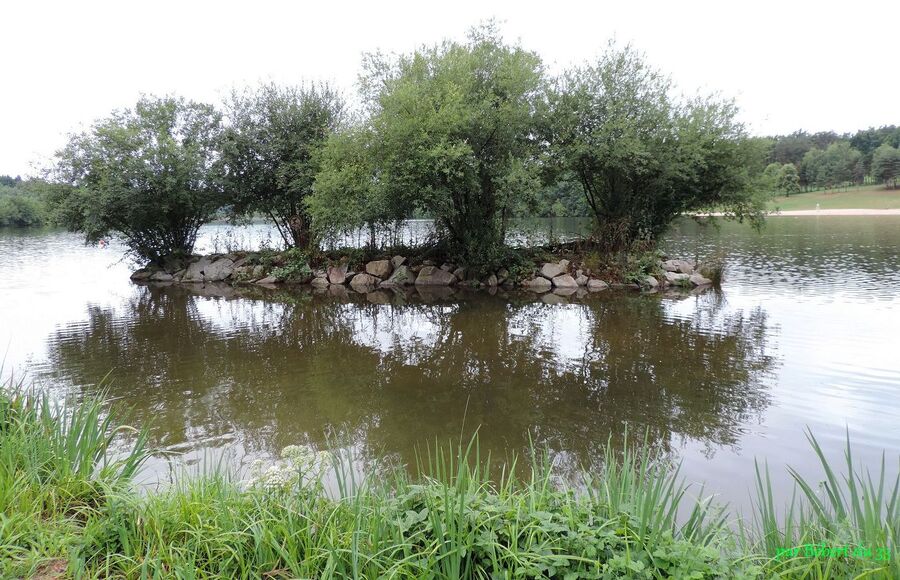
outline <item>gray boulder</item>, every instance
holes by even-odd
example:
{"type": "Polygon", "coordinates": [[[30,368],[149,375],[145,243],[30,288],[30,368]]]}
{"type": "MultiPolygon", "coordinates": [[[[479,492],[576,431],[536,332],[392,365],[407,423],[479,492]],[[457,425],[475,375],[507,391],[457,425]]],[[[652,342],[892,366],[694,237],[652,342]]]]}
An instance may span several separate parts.
{"type": "Polygon", "coordinates": [[[670,259],[663,262],[661,264],[662,269],[667,272],[679,273],[691,275],[694,270],[694,264],[684,260],[670,259]]]}
{"type": "Polygon", "coordinates": [[[566,272],[567,262],[565,266],[560,263],[544,263],[542,267],[540,272],[541,276],[548,279],[552,279],[566,272]]]}
{"type": "Polygon", "coordinates": [[[591,292],[595,292],[605,290],[609,288],[609,285],[605,282],[601,280],[597,279],[589,279],[587,283],[587,289],[591,292]]]}
{"type": "Polygon", "coordinates": [[[648,274],[643,280],[642,285],[651,288],[658,288],[659,284],[658,280],[654,277],[648,274]]]}
{"type": "Polygon", "coordinates": [[[399,265],[393,272],[389,278],[383,281],[380,285],[386,287],[400,286],[413,284],[415,280],[414,276],[406,265],[399,265]]]}
{"type": "Polygon", "coordinates": [[[453,274],[458,280],[462,280],[465,279],[466,271],[467,270],[463,267],[459,267],[454,270],[453,269],[453,274]]]}
{"type": "Polygon", "coordinates": [[[328,286],[330,281],[325,277],[316,277],[311,281],[311,285],[316,288],[324,288],[328,286]]]}
{"type": "Polygon", "coordinates": [[[261,285],[272,285],[276,284],[278,281],[277,277],[270,276],[258,280],[254,283],[261,285]]]}
{"type": "Polygon", "coordinates": [[[397,255],[397,256],[392,257],[391,262],[392,265],[395,269],[406,263],[407,258],[403,256],[397,255]]]}
{"type": "Polygon", "coordinates": [[[687,285],[690,281],[690,276],[685,273],[679,273],[668,271],[667,270],[664,274],[666,280],[669,284],[676,285],[687,285]]]}
{"type": "Polygon", "coordinates": [[[150,281],[159,282],[166,282],[171,281],[175,278],[170,274],[162,270],[159,270],[152,274],[149,278],[150,281]]]}
{"type": "Polygon", "coordinates": [[[485,279],[484,284],[487,286],[492,288],[498,286],[499,284],[498,278],[495,274],[491,274],[485,279]]]}
{"type": "Polygon", "coordinates": [[[695,273],[689,276],[689,281],[695,286],[703,286],[712,284],[712,280],[705,277],[699,273],[695,273]]]}
{"type": "Polygon", "coordinates": [[[383,279],[387,278],[392,273],[392,266],[390,260],[375,260],[367,263],[365,269],[367,274],[383,279]]]}
{"type": "Polygon", "coordinates": [[[327,274],[328,281],[332,284],[344,284],[347,278],[347,264],[340,264],[342,265],[328,267],[327,274]]]}
{"type": "Polygon", "coordinates": [[[506,268],[502,268],[496,272],[498,284],[502,284],[508,280],[509,276],[509,272],[506,268]]]}
{"type": "Polygon", "coordinates": [[[234,266],[234,262],[228,258],[213,259],[208,257],[203,257],[188,266],[182,280],[184,282],[211,282],[222,281],[228,278],[233,272],[234,266]]]}
{"type": "Polygon", "coordinates": [[[432,266],[424,266],[419,272],[415,282],[416,285],[448,286],[454,284],[457,279],[453,274],[440,268],[432,266]]]}
{"type": "Polygon", "coordinates": [[[577,288],[578,285],[573,277],[567,274],[563,274],[557,276],[552,279],[553,286],[561,288],[577,288]]]}
{"type": "Polygon", "coordinates": [[[379,278],[376,277],[367,273],[361,273],[356,275],[351,279],[350,284],[351,287],[358,292],[373,288],[378,284],[379,278]]]}
{"type": "Polygon", "coordinates": [[[130,279],[134,281],[143,281],[148,280],[154,275],[154,271],[146,268],[142,268],[131,274],[130,279]]]}
{"type": "Polygon", "coordinates": [[[583,274],[580,274],[575,278],[576,284],[580,287],[586,286],[589,280],[587,276],[582,273],[583,274]]]}
{"type": "Polygon", "coordinates": [[[523,282],[523,286],[532,291],[537,292],[545,292],[549,291],[552,285],[550,280],[541,276],[539,276],[532,279],[523,282]]]}

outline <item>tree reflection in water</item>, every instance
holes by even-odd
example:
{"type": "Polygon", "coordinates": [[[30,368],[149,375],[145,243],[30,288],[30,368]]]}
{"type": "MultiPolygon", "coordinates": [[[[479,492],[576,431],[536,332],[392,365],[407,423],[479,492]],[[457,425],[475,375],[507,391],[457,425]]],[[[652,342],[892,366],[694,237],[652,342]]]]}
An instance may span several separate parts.
{"type": "Polygon", "coordinates": [[[91,308],[86,323],[63,327],[49,339],[49,359],[41,374],[64,387],[86,395],[112,369],[111,397],[132,410],[134,423],[152,425],[152,444],[162,448],[214,447],[238,440],[249,454],[275,453],[288,444],[305,443],[321,448],[335,442],[369,458],[386,457],[414,465],[417,446],[453,440],[479,427],[481,447],[498,458],[527,452],[531,442],[551,449],[563,467],[596,466],[609,436],[620,438],[626,425],[665,452],[687,439],[703,442],[710,453],[720,446],[737,446],[742,428],[758,419],[769,402],[768,381],[775,360],[767,351],[767,328],[765,312],[731,310],[716,292],[682,298],[605,293],[569,298],[568,304],[546,305],[532,294],[478,293],[456,296],[381,291],[365,296],[339,289],[320,293],[210,287],[142,287],[119,309],[91,308]],[[693,300],[689,316],[677,316],[677,300],[693,300]]]}

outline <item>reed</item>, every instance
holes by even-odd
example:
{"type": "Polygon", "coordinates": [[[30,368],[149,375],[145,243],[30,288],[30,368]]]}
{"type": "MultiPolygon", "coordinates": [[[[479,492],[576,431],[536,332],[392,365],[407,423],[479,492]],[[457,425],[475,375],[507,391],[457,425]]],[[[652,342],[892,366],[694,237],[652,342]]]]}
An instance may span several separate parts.
{"type": "Polygon", "coordinates": [[[0,577],[44,575],[51,569],[73,577],[296,578],[546,578],[899,577],[894,551],[900,523],[898,479],[888,480],[886,461],[872,475],[855,464],[848,438],[844,473],[828,463],[817,440],[809,433],[811,449],[820,459],[824,480],[822,489],[791,471],[798,489],[788,506],[778,506],[766,465],[757,465],[756,511],[748,521],[739,518],[684,484],[677,466],[657,458],[643,441],[628,442],[622,449],[606,444],[606,465],[569,486],[555,474],[548,454],[533,449],[526,477],[513,465],[493,474],[474,437],[451,446],[433,444],[420,453],[415,476],[400,468],[358,474],[347,456],[318,454],[299,447],[287,448],[281,460],[261,467],[251,481],[241,481],[222,464],[203,474],[183,477],[164,489],[139,494],[131,483],[147,454],[145,436],[125,428],[106,412],[101,398],[58,407],[46,396],[27,391],[20,385],[9,385],[0,397],[0,577]],[[891,559],[845,557],[785,550],[808,545],[884,547],[891,559]],[[329,491],[322,479],[326,470],[337,482],[337,491],[329,491]]]}

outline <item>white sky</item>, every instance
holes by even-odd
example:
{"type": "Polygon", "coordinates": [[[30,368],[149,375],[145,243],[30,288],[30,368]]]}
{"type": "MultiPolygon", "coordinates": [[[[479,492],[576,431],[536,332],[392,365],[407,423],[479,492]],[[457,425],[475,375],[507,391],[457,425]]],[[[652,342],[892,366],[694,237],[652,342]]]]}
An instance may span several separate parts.
{"type": "Polygon", "coordinates": [[[64,141],[65,135],[118,108],[131,106],[141,93],[177,93],[193,99],[217,102],[233,86],[264,80],[292,83],[308,80],[330,80],[352,95],[362,52],[377,49],[402,53],[447,37],[461,38],[469,27],[491,17],[501,22],[505,36],[539,52],[553,71],[598,55],[611,36],[645,51],[653,64],[670,74],[683,91],[715,90],[738,99],[745,120],[754,134],[788,133],[796,129],[850,131],[871,126],[900,123],[897,24],[900,20],[900,0],[740,2],[659,1],[528,2],[520,1],[365,2],[179,1],[65,2],[2,0],[0,7],[0,174],[32,174],[64,141]]]}

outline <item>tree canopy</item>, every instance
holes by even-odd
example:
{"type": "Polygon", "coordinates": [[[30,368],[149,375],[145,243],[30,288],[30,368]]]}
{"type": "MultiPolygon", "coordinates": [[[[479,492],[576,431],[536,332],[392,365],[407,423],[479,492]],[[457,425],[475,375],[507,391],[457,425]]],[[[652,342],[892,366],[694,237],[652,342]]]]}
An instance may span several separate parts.
{"type": "Polygon", "coordinates": [[[188,254],[192,251],[199,227],[211,219],[222,200],[220,183],[215,167],[219,158],[222,116],[212,106],[174,97],[156,98],[147,97],[140,100],[133,109],[119,111],[93,125],[90,130],[71,136],[67,145],[57,153],[57,178],[69,187],[57,189],[54,199],[58,220],[72,230],[84,232],[88,241],[96,241],[111,234],[121,237],[132,254],[139,259],[158,262],[172,255],[188,254]]]}
{"type": "Polygon", "coordinates": [[[596,221],[596,238],[609,248],[624,248],[639,240],[651,241],[664,231],[673,219],[684,212],[715,208],[738,218],[760,218],[761,205],[750,193],[748,176],[744,164],[748,152],[744,128],[735,118],[737,110],[733,102],[712,97],[700,97],[688,100],[675,99],[670,80],[648,65],[641,54],[629,47],[621,49],[611,45],[606,53],[594,64],[572,70],[562,77],[554,99],[551,143],[558,163],[577,177],[596,221]]]}
{"type": "MultiPolygon", "coordinates": [[[[490,264],[504,245],[504,227],[515,197],[534,193],[541,185],[537,175],[538,144],[535,135],[536,118],[543,98],[543,69],[539,56],[520,47],[504,43],[492,26],[471,30],[466,43],[448,42],[394,58],[370,55],[362,83],[376,147],[371,148],[375,166],[377,195],[391,206],[418,209],[434,218],[446,237],[450,253],[467,264],[490,264]]],[[[326,182],[332,178],[327,172],[319,178],[326,182]]]]}
{"type": "Polygon", "coordinates": [[[872,166],[872,173],[874,177],[890,188],[896,188],[900,179],[900,151],[886,142],[873,151],[872,166]]]}
{"type": "Polygon", "coordinates": [[[255,89],[234,93],[226,105],[227,126],[223,137],[222,156],[226,201],[235,216],[265,214],[276,227],[286,246],[306,248],[311,244],[310,217],[304,200],[311,194],[318,169],[316,151],[338,127],[345,106],[338,92],[326,84],[289,87],[267,84],[255,89]]]}

